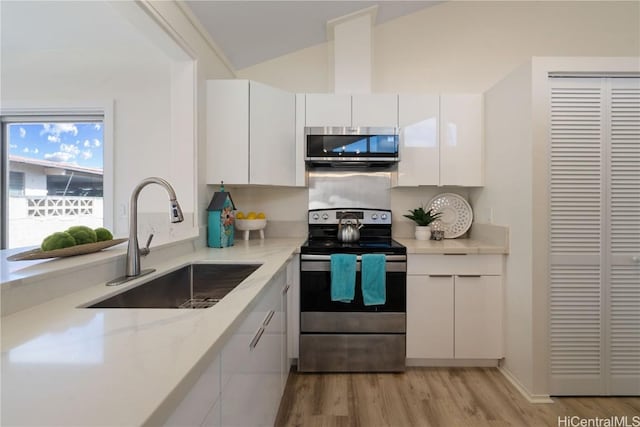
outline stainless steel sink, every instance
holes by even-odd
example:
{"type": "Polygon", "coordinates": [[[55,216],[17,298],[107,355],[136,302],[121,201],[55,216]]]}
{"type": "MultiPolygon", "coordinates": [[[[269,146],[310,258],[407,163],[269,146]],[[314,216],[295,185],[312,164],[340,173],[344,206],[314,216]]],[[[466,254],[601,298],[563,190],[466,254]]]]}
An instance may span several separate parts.
{"type": "Polygon", "coordinates": [[[252,273],[262,265],[258,264],[203,264],[191,264],[145,282],[135,287],[95,303],[91,302],[83,308],[209,308],[220,300],[252,273]]]}

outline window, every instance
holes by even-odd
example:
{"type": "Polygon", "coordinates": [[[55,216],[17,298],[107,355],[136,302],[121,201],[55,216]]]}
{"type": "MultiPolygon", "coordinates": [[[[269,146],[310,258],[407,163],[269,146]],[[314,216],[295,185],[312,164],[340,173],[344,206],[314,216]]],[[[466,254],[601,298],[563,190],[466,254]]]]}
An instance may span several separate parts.
{"type": "Polygon", "coordinates": [[[84,225],[94,228],[103,226],[104,150],[104,118],[100,115],[48,116],[31,115],[27,116],[4,116],[0,118],[2,125],[2,150],[4,177],[8,176],[8,183],[3,179],[3,200],[2,248],[12,248],[39,245],[46,236],[57,231],[63,231],[74,225],[84,225]]]}
{"type": "Polygon", "coordinates": [[[24,173],[20,172],[10,171],[9,174],[9,193],[10,197],[13,196],[24,196],[24,187],[25,189],[24,180],[24,173]]]}

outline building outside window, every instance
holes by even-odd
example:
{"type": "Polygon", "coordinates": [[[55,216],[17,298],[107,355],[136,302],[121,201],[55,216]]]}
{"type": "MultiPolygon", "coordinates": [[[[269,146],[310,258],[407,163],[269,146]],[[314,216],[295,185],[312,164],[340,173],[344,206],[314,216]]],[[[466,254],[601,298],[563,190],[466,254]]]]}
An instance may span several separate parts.
{"type": "Polygon", "coordinates": [[[94,228],[103,226],[103,144],[104,140],[103,116],[45,117],[32,116],[9,117],[1,117],[2,125],[2,147],[4,176],[9,178],[8,185],[3,183],[3,214],[2,235],[3,249],[39,245],[46,236],[57,231],[63,231],[73,225],[84,225],[94,228]]]}
{"type": "Polygon", "coordinates": [[[23,172],[9,171],[9,193],[10,197],[19,197],[24,196],[25,190],[25,180],[23,172]]]}

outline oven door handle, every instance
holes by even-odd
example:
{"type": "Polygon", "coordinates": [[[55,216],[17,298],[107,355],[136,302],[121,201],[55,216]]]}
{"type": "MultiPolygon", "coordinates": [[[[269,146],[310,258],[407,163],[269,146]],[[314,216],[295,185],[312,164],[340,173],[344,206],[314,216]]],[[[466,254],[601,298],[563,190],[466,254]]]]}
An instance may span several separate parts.
{"type": "MultiPolygon", "coordinates": [[[[301,254],[300,258],[302,262],[303,261],[330,261],[331,257],[330,255],[301,254]]],[[[386,255],[386,262],[406,262],[407,258],[406,255],[386,255]]],[[[361,257],[359,254],[357,257],[357,261],[361,261],[361,257]]]]}

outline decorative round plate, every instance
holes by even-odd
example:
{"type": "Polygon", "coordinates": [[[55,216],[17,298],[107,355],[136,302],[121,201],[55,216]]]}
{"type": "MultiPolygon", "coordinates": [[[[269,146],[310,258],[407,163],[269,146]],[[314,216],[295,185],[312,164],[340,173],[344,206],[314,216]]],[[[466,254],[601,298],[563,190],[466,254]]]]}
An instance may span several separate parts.
{"type": "Polygon", "coordinates": [[[427,209],[431,209],[435,212],[441,212],[442,214],[438,220],[439,224],[439,229],[443,229],[445,238],[456,238],[462,235],[468,231],[471,225],[473,218],[473,213],[469,204],[465,199],[458,195],[453,193],[444,193],[434,197],[427,205],[427,209]]]}
{"type": "Polygon", "coordinates": [[[73,256],[91,253],[122,243],[128,240],[127,238],[119,238],[110,240],[93,243],[83,244],[61,249],[57,249],[49,251],[43,251],[39,248],[16,254],[7,257],[7,261],[21,261],[73,256]]]}

